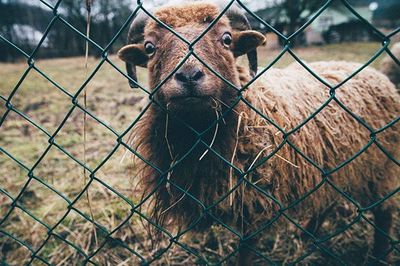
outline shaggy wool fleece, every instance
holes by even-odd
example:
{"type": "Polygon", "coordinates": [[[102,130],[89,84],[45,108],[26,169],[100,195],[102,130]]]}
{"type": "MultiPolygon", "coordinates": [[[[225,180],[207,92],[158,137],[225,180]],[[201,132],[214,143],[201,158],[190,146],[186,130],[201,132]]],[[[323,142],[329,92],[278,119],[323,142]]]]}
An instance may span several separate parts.
{"type": "MultiPolygon", "coordinates": [[[[213,222],[229,224],[239,232],[244,233],[253,232],[267,222],[280,214],[280,208],[290,207],[287,212],[299,221],[307,220],[314,213],[319,213],[340,199],[354,200],[364,207],[380,199],[399,186],[400,168],[387,157],[379,147],[399,161],[400,156],[398,123],[377,134],[370,134],[396,119],[400,112],[400,96],[396,93],[394,85],[383,75],[371,68],[365,69],[336,90],[335,97],[330,100],[330,90],[300,66],[295,64],[283,69],[271,69],[245,91],[242,101],[220,123],[213,146],[214,152],[209,152],[201,161],[196,149],[176,166],[170,174],[161,176],[154,166],[164,171],[177,162],[169,156],[169,144],[165,137],[169,133],[164,130],[168,117],[160,115],[156,107],[152,106],[138,124],[133,135],[132,143],[141,156],[154,164],[150,166],[139,159],[138,185],[143,194],[143,199],[152,194],[148,201],[149,213],[162,225],[175,225],[183,229],[196,222],[196,231],[206,228],[213,222]],[[323,109],[299,129],[286,137],[271,122],[288,132],[299,125],[323,105],[323,109]],[[230,162],[244,174],[240,175],[226,163],[230,162]],[[364,125],[358,122],[353,115],[364,121],[364,125]],[[349,164],[341,165],[349,159],[349,164]],[[358,157],[351,158],[362,151],[358,157]],[[375,138],[378,144],[372,143],[375,138]],[[295,152],[294,147],[302,154],[295,152]],[[345,109],[352,112],[351,116],[345,109]],[[337,188],[344,194],[338,193],[337,188]]],[[[342,82],[361,65],[345,62],[322,62],[308,64],[319,76],[332,85],[342,82]]],[[[398,195],[382,203],[383,207],[397,210],[398,195]]],[[[247,71],[238,66],[242,84],[246,84],[250,78],[247,71]]]]}
{"type": "MultiPolygon", "coordinates": [[[[287,131],[297,127],[323,105],[327,104],[317,115],[287,138],[288,142],[273,156],[248,176],[249,180],[268,191],[285,206],[293,204],[320,184],[325,177],[320,170],[333,173],[325,179],[365,207],[389,193],[400,185],[399,180],[400,168],[394,163],[374,144],[352,161],[338,170],[334,170],[364,148],[371,140],[371,131],[378,130],[396,118],[400,112],[400,98],[394,87],[385,76],[370,68],[364,70],[336,90],[336,98],[328,103],[330,90],[298,64],[294,64],[285,69],[271,69],[245,93],[245,97],[252,106],[287,131]],[[367,124],[366,128],[340,106],[342,105],[367,124]],[[293,147],[299,149],[305,158],[294,151],[293,147]]],[[[281,145],[284,140],[283,135],[278,129],[255,112],[245,107],[243,124],[239,136],[237,162],[246,169],[256,154],[262,153],[265,157],[281,145]]],[[[308,210],[319,213],[343,196],[326,182],[318,190],[292,210],[299,219],[309,214],[308,210]]],[[[310,68],[331,85],[338,85],[362,65],[352,63],[340,62],[320,62],[309,64],[310,68]]],[[[376,135],[376,140],[398,161],[400,157],[399,138],[399,126],[395,125],[376,135]]],[[[270,201],[261,203],[266,218],[274,216],[275,204],[270,201]]],[[[395,208],[399,201],[398,197],[383,203],[389,208],[395,208]]],[[[252,198],[258,198],[255,192],[245,196],[250,202],[252,198]]]]}

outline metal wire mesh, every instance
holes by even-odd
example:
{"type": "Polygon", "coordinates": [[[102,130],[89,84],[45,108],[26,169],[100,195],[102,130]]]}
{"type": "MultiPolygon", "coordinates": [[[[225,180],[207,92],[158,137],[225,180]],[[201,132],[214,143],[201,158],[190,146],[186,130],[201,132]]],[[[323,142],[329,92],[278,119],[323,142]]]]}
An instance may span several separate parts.
{"type": "MultiPolygon", "coordinates": [[[[64,243],[82,256],[82,263],[98,265],[93,259],[107,244],[124,248],[144,264],[150,264],[164,255],[173,244],[178,245],[198,259],[199,263],[210,264],[198,251],[192,249],[180,241],[181,236],[187,233],[191,228],[176,235],[149,219],[141,210],[142,202],[137,204],[96,176],[99,171],[122,145],[133,154],[144,160],[124,139],[131,130],[154,102],[153,96],[184,63],[192,55],[204,64],[206,64],[201,57],[197,55],[194,47],[225,13],[232,4],[237,3],[252,17],[278,36],[284,45],[279,55],[250,82],[242,88],[236,88],[238,92],[243,92],[257,79],[272,67],[284,54],[289,54],[322,84],[330,89],[330,97],[312,114],[295,128],[287,130],[274,123],[274,127],[284,135],[284,140],[274,153],[284,145],[289,145],[302,157],[320,171],[323,180],[315,190],[326,183],[357,209],[358,216],[343,228],[322,239],[311,234],[301,225],[288,215],[286,211],[309,196],[313,191],[305,195],[291,206],[286,206],[274,199],[279,206],[280,216],[313,239],[312,248],[292,263],[299,263],[317,250],[337,261],[338,265],[346,263],[331,250],[325,247],[323,243],[336,236],[343,233],[354,224],[362,220],[376,227],[364,213],[400,192],[400,188],[393,188],[392,192],[371,206],[364,208],[327,178],[350,163],[372,145],[378,146],[395,165],[400,166],[400,162],[391,156],[377,140],[377,135],[398,123],[399,117],[380,129],[372,128],[342,103],[336,96],[336,90],[359,73],[385,52],[400,66],[399,60],[389,50],[391,38],[400,32],[400,27],[388,34],[384,34],[361,16],[347,0],[340,0],[341,4],[362,22],[380,38],[382,46],[368,61],[347,78],[336,85],[331,85],[308,67],[295,53],[291,43],[301,33],[332,4],[333,0],[327,0],[309,20],[295,32],[288,36],[284,35],[258,16],[239,0],[229,1],[219,15],[200,36],[190,42],[182,37],[171,28],[160,21],[148,11],[142,1],[138,1],[135,9],[118,32],[106,47],[102,47],[65,20],[59,10],[62,0],[53,5],[44,0],[39,1],[53,11],[53,17],[44,33],[42,38],[32,53],[28,54],[11,41],[0,35],[0,39],[27,59],[27,68],[9,95],[0,95],[0,98],[6,109],[0,121],[0,126],[13,111],[44,134],[48,141],[48,146],[32,167],[26,165],[18,158],[1,146],[0,151],[27,172],[25,184],[15,198],[5,189],[0,187],[0,193],[11,200],[7,211],[0,221],[0,233],[6,242],[15,242],[24,247],[30,252],[30,260],[27,264],[42,263],[48,265],[52,264],[40,252],[54,238],[64,243]],[[78,100],[87,85],[95,76],[103,65],[107,64],[131,81],[136,82],[131,79],[109,59],[108,51],[139,12],[143,12],[162,25],[188,45],[188,53],[184,58],[166,78],[154,88],[149,89],[137,82],[140,90],[147,94],[150,100],[144,109],[121,134],[91,112],[78,100]],[[290,140],[290,136],[298,131],[317,115],[331,102],[335,102],[359,123],[369,131],[371,137],[369,142],[355,154],[333,169],[325,170],[295,146],[290,140]],[[77,91],[72,94],[38,67],[35,62],[38,51],[56,22],[61,23],[101,52],[101,59],[97,65],[77,91]],[[47,129],[13,106],[13,98],[30,72],[36,72],[47,80],[70,99],[72,105],[54,132],[50,133],[47,129]],[[74,156],[55,140],[75,110],[79,110],[107,129],[114,136],[115,144],[111,152],[93,168],[74,156]],[[89,180],[72,201],[35,174],[35,170],[50,150],[56,148],[89,173],[89,180]],[[76,204],[85,194],[94,182],[100,183],[105,189],[117,195],[132,209],[121,224],[110,231],[79,209],[76,204]],[[122,228],[134,215],[138,215],[169,239],[170,245],[153,255],[139,253],[122,240],[113,238],[113,234],[122,228]],[[54,225],[50,225],[25,208],[21,202],[24,193],[35,180],[63,199],[67,205],[63,216],[54,225]],[[61,225],[71,211],[75,211],[88,221],[105,237],[95,250],[86,251],[57,232],[57,228],[61,225]],[[47,235],[39,245],[34,247],[7,231],[4,225],[18,209],[45,228],[47,235]]],[[[241,178],[238,183],[246,182],[250,187],[260,190],[258,187],[244,178],[247,174],[270,159],[272,155],[265,158],[247,172],[240,171],[225,158],[220,158],[229,166],[240,172],[241,178]]],[[[202,206],[205,213],[214,206],[205,206],[183,188],[178,186],[171,181],[172,185],[202,206]]],[[[264,263],[274,264],[273,260],[252,246],[251,250],[264,260],[264,263]]],[[[395,250],[399,252],[399,240],[387,235],[391,242],[391,252],[395,250]]],[[[164,176],[174,169],[178,162],[165,172],[153,165],[151,161],[145,161],[164,176]]],[[[236,249],[216,264],[224,263],[237,253],[236,249]]],[[[213,73],[232,87],[236,87],[214,70],[210,68],[213,73]]],[[[212,147],[201,139],[201,132],[195,132],[203,144],[213,151],[212,147]]],[[[274,122],[253,107],[249,106],[267,121],[274,122]]],[[[272,220],[255,234],[260,234],[262,230],[271,226],[276,220],[272,220]]],[[[222,226],[236,234],[234,229],[219,221],[222,226]]],[[[243,243],[249,237],[238,236],[243,243]]],[[[236,99],[250,105],[243,97],[236,99]]],[[[210,131],[218,121],[209,126],[210,131]]],[[[1,262],[7,265],[6,260],[1,262]]]]}

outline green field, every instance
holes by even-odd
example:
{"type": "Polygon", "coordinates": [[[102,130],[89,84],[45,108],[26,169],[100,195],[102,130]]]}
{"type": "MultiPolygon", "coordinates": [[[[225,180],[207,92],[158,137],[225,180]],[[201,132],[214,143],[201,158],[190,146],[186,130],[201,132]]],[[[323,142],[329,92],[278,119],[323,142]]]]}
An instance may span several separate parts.
{"type": "MultiPolygon", "coordinates": [[[[95,169],[112,150],[117,143],[115,134],[87,114],[85,123],[84,113],[78,108],[74,108],[71,115],[55,137],[54,142],[79,161],[74,161],[54,145],[42,159],[42,155],[49,145],[47,133],[52,136],[73,106],[70,95],[74,95],[102,59],[90,58],[86,69],[84,57],[63,59],[36,60],[35,66],[57,83],[63,92],[34,69],[30,70],[12,98],[13,107],[41,127],[44,133],[14,111],[8,113],[3,100],[0,109],[0,115],[8,114],[0,129],[0,146],[16,160],[4,153],[0,153],[0,188],[8,193],[10,197],[0,192],[0,218],[7,214],[11,206],[11,197],[17,197],[24,185],[30,180],[18,202],[18,208],[14,209],[0,228],[37,250],[48,236],[47,232],[67,213],[67,203],[55,190],[71,201],[79,194],[89,180],[88,174],[78,162],[85,162],[88,168],[95,169]],[[33,174],[37,179],[29,179],[27,170],[34,166],[33,174]],[[86,129],[86,141],[84,141],[84,124],[86,129]],[[32,216],[38,218],[42,224],[34,220],[32,216]],[[25,213],[20,208],[26,209],[30,214],[25,213]],[[40,163],[35,165],[40,157],[40,163]]],[[[77,249],[52,235],[46,244],[37,255],[53,264],[78,265],[86,258],[78,251],[90,254],[105,240],[104,233],[83,217],[79,211],[111,232],[129,216],[131,206],[104,185],[107,184],[135,204],[141,193],[135,190],[134,165],[125,148],[120,147],[95,175],[102,183],[95,181],[89,186],[88,193],[84,195],[73,205],[78,211],[72,209],[54,231],[75,245],[77,249]]],[[[84,92],[86,92],[86,107],[89,112],[120,134],[126,130],[139,113],[141,100],[145,94],[128,86],[127,80],[106,61],[78,97],[79,104],[84,106],[84,92]]],[[[381,46],[377,43],[350,43],[294,49],[295,53],[306,62],[325,60],[342,60],[366,63],[381,46]]],[[[364,222],[354,226],[330,242],[325,244],[351,264],[357,265],[363,262],[360,252],[365,253],[371,240],[371,227],[364,222]]],[[[305,253],[306,246],[294,232],[294,227],[287,232],[273,233],[263,241],[262,250],[279,263],[289,262],[305,253]]],[[[114,234],[113,238],[124,242],[133,250],[145,257],[152,255],[169,241],[163,239],[153,247],[138,216],[134,215],[129,222],[114,234]]],[[[203,235],[187,237],[181,240],[206,255],[212,260],[229,254],[235,244],[221,232],[221,228],[215,227],[213,237],[203,235]]],[[[11,265],[21,265],[29,261],[32,253],[23,245],[0,233],[0,266],[3,261],[11,265]]],[[[110,242],[91,259],[102,265],[134,265],[138,260],[126,249],[110,242]]],[[[29,66],[24,62],[12,64],[0,64],[0,96],[8,98],[29,66]]],[[[197,260],[176,244],[159,261],[160,265],[193,264],[197,260]]],[[[281,51],[262,47],[259,54],[260,67],[268,65],[281,51]]],[[[348,222],[353,215],[338,216],[324,227],[331,228],[348,222]]],[[[320,263],[325,260],[317,251],[306,259],[304,263],[320,263]]],[[[295,61],[288,53],[277,63],[276,67],[283,67],[295,61]]],[[[124,64],[113,55],[109,58],[124,72],[124,64]]],[[[139,72],[139,80],[146,85],[146,71],[142,68],[139,72]]],[[[382,56],[372,64],[378,69],[382,56]]],[[[36,258],[35,265],[45,265],[36,258]]],[[[327,264],[334,263],[328,260],[327,264]]]]}

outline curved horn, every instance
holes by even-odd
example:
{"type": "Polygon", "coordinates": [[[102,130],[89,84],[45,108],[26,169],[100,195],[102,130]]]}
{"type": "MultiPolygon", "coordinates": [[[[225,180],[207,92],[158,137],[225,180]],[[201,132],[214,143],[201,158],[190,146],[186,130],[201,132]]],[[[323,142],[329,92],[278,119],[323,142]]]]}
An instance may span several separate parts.
{"type": "MultiPolygon", "coordinates": [[[[235,30],[242,31],[247,30],[251,30],[251,26],[244,12],[239,8],[238,4],[234,3],[226,12],[225,15],[229,18],[231,25],[231,27],[235,30]]],[[[256,75],[258,66],[258,58],[257,51],[256,49],[247,53],[247,57],[249,62],[249,68],[251,76],[253,77],[256,75]]],[[[216,3],[220,9],[222,9],[226,7],[226,2],[224,1],[216,1],[216,3]]]]}
{"type": "MultiPolygon", "coordinates": [[[[136,44],[140,43],[144,41],[144,30],[147,20],[148,22],[148,17],[145,16],[145,14],[141,13],[135,17],[134,18],[128,32],[127,43],[130,44],[136,44]]],[[[126,62],[126,68],[127,74],[131,79],[135,81],[134,83],[130,80],[129,79],[129,84],[131,88],[138,88],[137,84],[136,84],[138,79],[137,78],[136,65],[131,63],[126,62]]]]}

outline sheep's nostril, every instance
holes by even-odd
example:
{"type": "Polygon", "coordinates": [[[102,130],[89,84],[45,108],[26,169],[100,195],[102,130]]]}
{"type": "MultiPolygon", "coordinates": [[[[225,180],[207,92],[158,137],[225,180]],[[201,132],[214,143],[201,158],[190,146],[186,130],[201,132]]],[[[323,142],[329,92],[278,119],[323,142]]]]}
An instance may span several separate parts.
{"type": "Polygon", "coordinates": [[[182,69],[178,71],[175,75],[175,78],[178,82],[183,83],[197,83],[204,77],[204,73],[198,68],[196,67],[192,67],[194,68],[186,69],[182,69]]]}
{"type": "Polygon", "coordinates": [[[204,75],[204,74],[201,70],[197,69],[194,73],[191,79],[192,81],[196,81],[196,82],[200,80],[204,75]]]}
{"type": "Polygon", "coordinates": [[[180,82],[185,83],[189,81],[189,79],[186,74],[180,71],[178,71],[175,75],[175,79],[180,82]]]}

